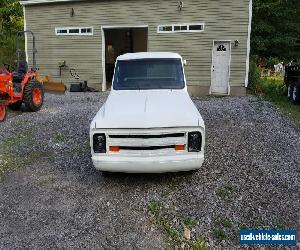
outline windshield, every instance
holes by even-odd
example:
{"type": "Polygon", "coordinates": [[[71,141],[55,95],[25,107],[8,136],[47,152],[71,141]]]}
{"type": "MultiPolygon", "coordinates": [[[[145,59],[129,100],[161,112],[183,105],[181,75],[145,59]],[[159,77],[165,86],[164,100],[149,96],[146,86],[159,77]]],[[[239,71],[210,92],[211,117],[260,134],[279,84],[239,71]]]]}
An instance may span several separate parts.
{"type": "Polygon", "coordinates": [[[135,90],[158,89],[182,89],[185,85],[184,80],[184,76],[182,66],[181,59],[141,59],[137,60],[122,60],[118,61],[116,65],[113,86],[114,90],[135,90]]]}

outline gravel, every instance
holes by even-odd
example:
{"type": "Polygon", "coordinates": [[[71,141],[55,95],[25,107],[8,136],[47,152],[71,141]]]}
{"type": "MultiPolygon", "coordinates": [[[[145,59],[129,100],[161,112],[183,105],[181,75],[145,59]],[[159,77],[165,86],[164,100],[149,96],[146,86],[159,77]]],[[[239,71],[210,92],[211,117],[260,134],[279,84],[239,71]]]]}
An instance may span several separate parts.
{"type": "Polygon", "coordinates": [[[79,248],[156,249],[172,247],[176,244],[161,225],[160,218],[172,218],[168,223],[181,235],[188,220],[192,241],[203,237],[209,248],[239,248],[239,229],[244,228],[300,228],[300,128],[283,115],[270,103],[255,97],[217,98],[195,98],[194,101],[203,117],[206,125],[206,149],[205,164],[198,172],[151,175],[116,174],[104,176],[93,168],[90,157],[88,137],[90,122],[107,97],[107,93],[68,94],[62,96],[47,94],[45,104],[42,110],[36,113],[20,112],[10,112],[5,122],[0,124],[0,194],[0,248],[28,248],[32,249],[51,248],[79,248]],[[159,203],[159,209],[163,208],[162,217],[158,217],[148,208],[159,203]]]}

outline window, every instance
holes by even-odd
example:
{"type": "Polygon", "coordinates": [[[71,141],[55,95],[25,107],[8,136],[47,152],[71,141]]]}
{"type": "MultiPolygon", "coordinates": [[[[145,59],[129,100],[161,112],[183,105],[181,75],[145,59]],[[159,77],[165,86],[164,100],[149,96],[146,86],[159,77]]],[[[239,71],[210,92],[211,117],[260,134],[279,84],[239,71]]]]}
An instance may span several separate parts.
{"type": "Polygon", "coordinates": [[[187,31],[188,30],[188,26],[184,25],[180,26],[181,25],[175,25],[174,28],[175,33],[176,31],[180,32],[181,31],[187,31]]]}
{"type": "Polygon", "coordinates": [[[168,32],[172,31],[172,26],[160,26],[159,29],[160,32],[168,32]]]}
{"type": "Polygon", "coordinates": [[[61,28],[56,28],[55,31],[56,35],[93,35],[93,27],[65,27],[61,28]]]}
{"type": "Polygon", "coordinates": [[[219,45],[217,48],[217,52],[226,51],[226,47],[222,44],[223,45],[219,45]]]}
{"type": "Polygon", "coordinates": [[[115,74],[114,78],[113,87],[116,90],[135,90],[158,89],[183,89],[185,85],[184,76],[182,67],[182,63],[180,59],[140,59],[136,60],[122,60],[118,61],[115,70],[115,74]]]}
{"type": "Polygon", "coordinates": [[[69,34],[79,34],[80,33],[79,29],[69,29],[69,34]]]}
{"type": "Polygon", "coordinates": [[[189,28],[190,31],[202,31],[204,29],[203,26],[204,25],[190,25],[189,28]]]}
{"type": "Polygon", "coordinates": [[[192,24],[182,24],[164,25],[159,25],[157,31],[159,33],[167,33],[184,32],[203,32],[205,27],[205,24],[203,23],[198,23],[192,24]]]}

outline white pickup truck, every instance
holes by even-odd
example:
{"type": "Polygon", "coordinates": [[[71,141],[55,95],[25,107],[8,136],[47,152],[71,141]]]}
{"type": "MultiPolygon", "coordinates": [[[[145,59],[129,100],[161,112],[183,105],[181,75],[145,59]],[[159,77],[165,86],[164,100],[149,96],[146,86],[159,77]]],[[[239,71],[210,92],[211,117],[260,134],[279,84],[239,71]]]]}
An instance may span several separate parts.
{"type": "Polygon", "coordinates": [[[96,169],[109,172],[150,173],[185,171],[199,169],[204,161],[205,129],[203,120],[197,109],[188,94],[183,66],[183,61],[180,55],[175,53],[146,52],[127,54],[117,57],[112,88],[107,100],[96,115],[90,126],[90,143],[93,163],[96,169]]]}

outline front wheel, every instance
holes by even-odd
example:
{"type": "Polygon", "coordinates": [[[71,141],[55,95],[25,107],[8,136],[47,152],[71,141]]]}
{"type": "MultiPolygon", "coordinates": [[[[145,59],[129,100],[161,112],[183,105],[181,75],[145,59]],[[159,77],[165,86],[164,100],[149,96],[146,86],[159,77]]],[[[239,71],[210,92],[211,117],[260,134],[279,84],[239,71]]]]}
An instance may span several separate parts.
{"type": "Polygon", "coordinates": [[[7,112],[6,107],[6,105],[2,104],[0,104],[0,122],[4,121],[6,117],[7,112]]]}
{"type": "Polygon", "coordinates": [[[31,80],[25,87],[24,94],[24,101],[26,108],[30,111],[34,112],[38,111],[42,107],[44,99],[44,91],[43,87],[41,83],[34,79],[35,80],[31,80]]]}

